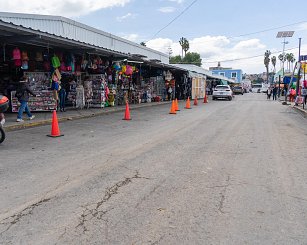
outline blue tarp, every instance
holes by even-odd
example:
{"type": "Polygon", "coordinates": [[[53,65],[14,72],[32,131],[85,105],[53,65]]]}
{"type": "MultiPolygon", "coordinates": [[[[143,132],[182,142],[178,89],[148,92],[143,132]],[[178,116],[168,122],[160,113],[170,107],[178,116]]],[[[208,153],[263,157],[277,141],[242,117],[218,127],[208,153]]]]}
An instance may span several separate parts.
{"type": "MultiPolygon", "coordinates": [[[[285,84],[289,84],[291,80],[291,76],[285,76],[283,79],[283,83],[285,84]]],[[[292,81],[293,83],[297,81],[297,78],[295,77],[293,77],[292,81]]]]}

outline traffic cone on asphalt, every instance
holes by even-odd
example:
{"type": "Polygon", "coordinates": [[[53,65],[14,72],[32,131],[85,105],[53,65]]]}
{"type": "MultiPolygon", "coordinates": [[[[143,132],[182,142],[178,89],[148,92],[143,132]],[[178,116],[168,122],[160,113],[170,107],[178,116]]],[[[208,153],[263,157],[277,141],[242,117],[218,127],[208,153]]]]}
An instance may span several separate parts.
{"type": "Polygon", "coordinates": [[[185,109],[192,109],[190,103],[190,101],[189,96],[186,103],[186,105],[185,109]]]}
{"type": "Polygon", "coordinates": [[[176,109],[175,102],[173,99],[172,102],[171,108],[169,114],[176,114],[176,109]]]}
{"type": "Polygon", "coordinates": [[[175,100],[175,111],[180,111],[177,98],[175,100]]]}
{"type": "Polygon", "coordinates": [[[204,103],[208,103],[207,95],[205,93],[204,102],[204,103]]]}
{"type": "Polygon", "coordinates": [[[194,103],[195,106],[199,105],[198,104],[197,96],[195,96],[194,103]]]}
{"type": "Polygon", "coordinates": [[[59,137],[64,136],[64,135],[60,133],[59,124],[58,126],[58,121],[57,117],[56,110],[53,111],[52,119],[52,123],[51,134],[46,136],[53,137],[59,137]]]}
{"type": "Polygon", "coordinates": [[[126,107],[125,114],[123,120],[131,120],[129,106],[128,102],[126,102],[126,107]]]}

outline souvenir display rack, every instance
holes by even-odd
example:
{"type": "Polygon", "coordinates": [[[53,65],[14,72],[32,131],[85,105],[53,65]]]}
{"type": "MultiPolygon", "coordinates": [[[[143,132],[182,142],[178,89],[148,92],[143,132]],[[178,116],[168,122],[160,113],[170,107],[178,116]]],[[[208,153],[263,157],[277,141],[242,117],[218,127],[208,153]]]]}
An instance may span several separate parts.
{"type": "Polygon", "coordinates": [[[88,77],[91,80],[92,84],[92,94],[91,107],[101,108],[105,107],[106,96],[105,91],[106,82],[105,77],[104,75],[92,75],[88,77]]]}
{"type": "MultiPolygon", "coordinates": [[[[35,92],[37,96],[37,97],[30,96],[29,99],[28,104],[30,111],[51,111],[56,110],[56,103],[53,96],[53,92],[51,91],[38,91],[40,92],[35,92]]],[[[12,91],[11,94],[11,98],[12,98],[11,102],[12,108],[12,112],[18,112],[18,111],[20,104],[15,96],[16,91],[12,91]]]]}
{"type": "MultiPolygon", "coordinates": [[[[53,92],[49,90],[50,86],[49,73],[43,72],[25,72],[24,75],[28,77],[29,81],[29,85],[30,87],[34,92],[37,96],[38,97],[34,97],[30,95],[28,103],[29,109],[32,111],[51,111],[56,109],[56,102],[54,99],[53,92]]],[[[18,112],[18,111],[20,104],[17,99],[15,95],[16,91],[12,91],[11,94],[11,100],[12,112],[18,112]]]]}

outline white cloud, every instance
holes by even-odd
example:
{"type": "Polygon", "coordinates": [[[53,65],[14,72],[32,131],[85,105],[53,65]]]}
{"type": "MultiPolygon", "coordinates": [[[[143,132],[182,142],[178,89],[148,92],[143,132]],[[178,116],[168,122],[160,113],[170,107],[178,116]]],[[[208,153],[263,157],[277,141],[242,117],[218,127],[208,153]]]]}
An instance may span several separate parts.
{"type": "Polygon", "coordinates": [[[265,45],[261,43],[259,39],[248,39],[250,40],[246,40],[238,42],[233,48],[233,50],[237,50],[252,49],[257,49],[255,50],[261,49],[265,49],[265,45]]]}
{"type": "Polygon", "coordinates": [[[302,23],[298,26],[297,30],[300,31],[301,31],[304,30],[302,31],[307,30],[307,23],[302,23]]]}
{"type": "Polygon", "coordinates": [[[147,42],[146,41],[146,46],[153,49],[157,50],[164,53],[168,53],[168,49],[171,47],[173,50],[173,45],[174,45],[173,41],[171,39],[163,38],[158,38],[156,39],[151,40],[147,42]]]}
{"type": "Polygon", "coordinates": [[[180,4],[184,2],[184,0],[168,0],[171,2],[175,2],[179,4],[180,4]]]}
{"type": "Polygon", "coordinates": [[[93,0],[57,0],[52,0],[52,2],[47,1],[35,0],[21,0],[7,1],[1,0],[0,7],[1,11],[9,12],[28,13],[37,14],[58,15],[68,17],[77,17],[83,15],[85,15],[98,10],[101,9],[115,7],[123,7],[132,0],[105,0],[101,1],[93,0]]]}
{"type": "MultiPolygon", "coordinates": [[[[196,52],[200,54],[203,62],[203,67],[207,69],[211,66],[216,66],[218,61],[220,61],[222,66],[227,67],[231,67],[235,69],[241,69],[247,73],[263,72],[265,69],[263,63],[263,55],[267,47],[258,39],[239,40],[232,40],[224,36],[203,36],[205,37],[200,37],[189,40],[190,46],[189,52],[196,52]],[[255,57],[253,56],[260,56],[261,57],[255,57]],[[241,59],[243,58],[249,58],[247,59],[241,59]]],[[[181,55],[181,47],[178,41],[174,41],[170,39],[165,39],[159,38],[151,40],[146,43],[147,47],[160,51],[164,53],[168,53],[170,47],[172,50],[172,56],[181,55]]]]}
{"type": "Polygon", "coordinates": [[[175,11],[176,9],[173,7],[162,7],[157,10],[163,13],[171,13],[175,11]]]}
{"type": "Polygon", "coordinates": [[[138,34],[128,34],[130,35],[125,35],[121,37],[128,40],[129,40],[133,42],[138,42],[138,41],[140,38],[138,34]]]}
{"type": "Polygon", "coordinates": [[[132,18],[136,16],[137,15],[129,13],[123,16],[119,17],[118,17],[115,19],[119,22],[121,22],[128,18],[132,18]]]}

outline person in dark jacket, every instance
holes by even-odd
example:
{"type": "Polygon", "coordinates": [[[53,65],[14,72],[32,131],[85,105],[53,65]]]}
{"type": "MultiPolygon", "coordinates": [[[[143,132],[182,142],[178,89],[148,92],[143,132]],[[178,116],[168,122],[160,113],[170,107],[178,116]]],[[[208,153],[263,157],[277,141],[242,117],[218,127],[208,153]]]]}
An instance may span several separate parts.
{"type": "Polygon", "coordinates": [[[30,94],[36,97],[35,93],[31,90],[28,84],[28,80],[26,76],[22,77],[18,85],[16,93],[16,98],[17,96],[19,103],[20,101],[20,106],[17,117],[17,122],[23,122],[22,116],[24,111],[25,111],[29,118],[31,120],[35,118],[35,116],[31,114],[31,113],[28,106],[29,94],[30,94]]]}

